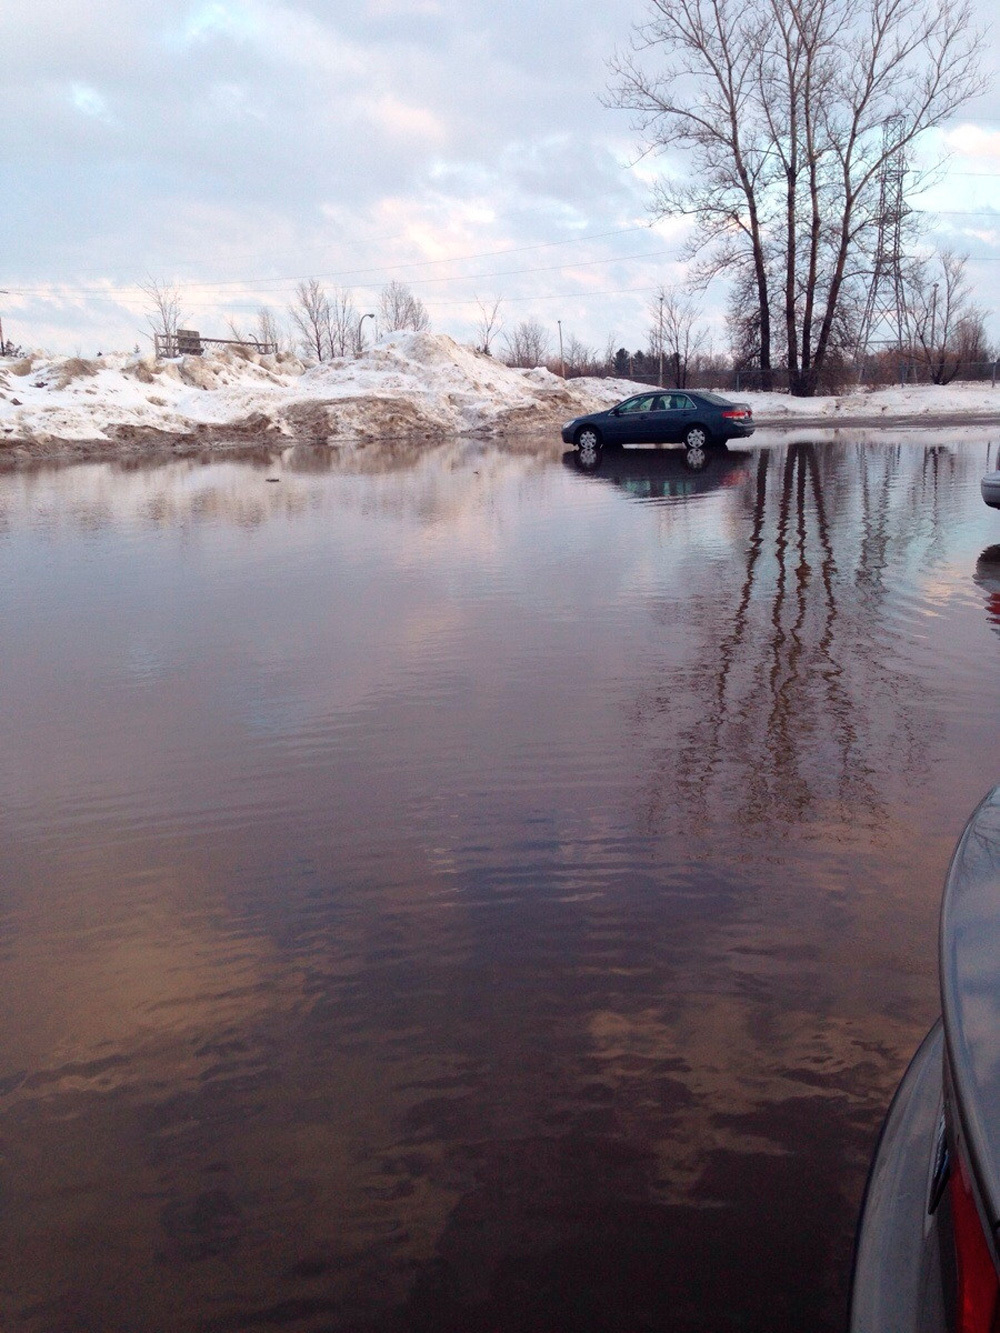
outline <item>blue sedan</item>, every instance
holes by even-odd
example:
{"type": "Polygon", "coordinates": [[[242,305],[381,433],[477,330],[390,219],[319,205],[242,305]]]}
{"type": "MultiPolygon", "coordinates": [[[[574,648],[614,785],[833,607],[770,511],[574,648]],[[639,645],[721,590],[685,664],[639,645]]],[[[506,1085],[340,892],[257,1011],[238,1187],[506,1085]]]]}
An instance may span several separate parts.
{"type": "Polygon", "coordinates": [[[562,440],[580,449],[581,460],[592,461],[603,447],[630,444],[654,444],[683,443],[688,451],[702,452],[710,443],[751,436],[754,430],[752,410],[748,404],[732,402],[716,394],[703,391],[670,391],[656,389],[629,398],[611,409],[575,418],[562,427],[562,440]]]}

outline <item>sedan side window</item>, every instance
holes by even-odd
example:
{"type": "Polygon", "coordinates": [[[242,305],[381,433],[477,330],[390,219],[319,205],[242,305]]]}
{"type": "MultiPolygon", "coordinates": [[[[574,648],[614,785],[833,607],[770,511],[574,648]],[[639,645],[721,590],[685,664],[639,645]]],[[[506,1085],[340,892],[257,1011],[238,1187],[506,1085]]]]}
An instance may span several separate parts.
{"type": "Polygon", "coordinates": [[[694,410],[694,404],[690,398],[684,394],[672,394],[670,400],[670,408],[677,410],[694,410]]]}
{"type": "Polygon", "coordinates": [[[647,412],[652,410],[653,395],[646,395],[625,402],[620,405],[619,410],[620,414],[628,414],[640,412],[647,412]]]}

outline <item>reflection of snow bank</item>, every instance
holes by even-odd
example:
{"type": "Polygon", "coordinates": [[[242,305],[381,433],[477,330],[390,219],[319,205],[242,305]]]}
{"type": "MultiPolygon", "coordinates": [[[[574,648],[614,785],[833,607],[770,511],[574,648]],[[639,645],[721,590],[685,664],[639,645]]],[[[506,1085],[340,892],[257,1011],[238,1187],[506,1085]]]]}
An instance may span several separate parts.
{"type": "Polygon", "coordinates": [[[113,354],[94,361],[54,359],[40,354],[18,361],[0,361],[0,440],[47,442],[134,440],[141,431],[162,432],[170,436],[277,435],[323,441],[449,434],[498,434],[557,424],[567,417],[612,404],[628,394],[634,386],[621,380],[563,380],[544,369],[517,370],[455,343],[444,335],[405,333],[390,334],[362,358],[307,367],[293,355],[243,356],[227,348],[211,355],[157,362],[147,357],[113,354]]]}
{"type": "MultiPolygon", "coordinates": [[[[643,387],[623,380],[576,379],[564,381],[543,368],[518,371],[460,345],[445,335],[406,333],[390,334],[361,358],[308,367],[292,354],[242,356],[227,348],[206,357],[157,362],[151,358],[116,354],[90,361],[36,355],[20,360],[0,360],[0,441],[55,448],[87,441],[140,442],[149,438],[214,440],[286,437],[320,442],[453,435],[504,435],[542,428],[552,432],[565,418],[608,406],[643,387]]],[[[778,394],[731,395],[751,401],[758,419],[791,422],[808,418],[834,424],[854,419],[998,415],[1000,393],[985,385],[955,385],[944,388],[916,387],[811,399],[794,399],[778,394]]]]}

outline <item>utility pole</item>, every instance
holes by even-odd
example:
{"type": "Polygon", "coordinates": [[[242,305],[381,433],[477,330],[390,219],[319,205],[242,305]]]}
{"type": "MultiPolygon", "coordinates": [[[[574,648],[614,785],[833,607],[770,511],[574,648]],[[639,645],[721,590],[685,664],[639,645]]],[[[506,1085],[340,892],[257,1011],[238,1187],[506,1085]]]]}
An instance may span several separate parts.
{"type": "Polygon", "coordinates": [[[659,332],[658,336],[659,354],[659,369],[658,382],[661,388],[663,385],[663,355],[664,351],[663,328],[663,314],[664,296],[662,288],[659,295],[659,332]]]}
{"type": "Polygon", "coordinates": [[[932,352],[936,351],[936,308],[939,283],[935,282],[932,287],[931,318],[931,346],[932,352]]]}
{"type": "Polygon", "coordinates": [[[559,336],[560,364],[560,375],[565,380],[565,369],[563,349],[563,340],[561,319],[557,320],[559,336]]]}

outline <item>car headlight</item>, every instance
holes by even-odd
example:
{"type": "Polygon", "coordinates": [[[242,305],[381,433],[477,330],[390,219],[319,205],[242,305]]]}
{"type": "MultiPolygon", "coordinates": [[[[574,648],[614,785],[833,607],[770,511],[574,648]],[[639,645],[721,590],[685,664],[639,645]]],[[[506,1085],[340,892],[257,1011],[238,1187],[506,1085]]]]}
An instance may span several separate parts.
{"type": "Polygon", "coordinates": [[[575,418],[568,421],[563,425],[562,429],[566,430],[576,424],[577,418],[575,418]]]}

